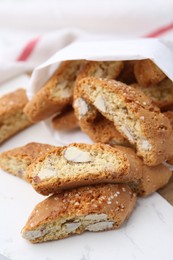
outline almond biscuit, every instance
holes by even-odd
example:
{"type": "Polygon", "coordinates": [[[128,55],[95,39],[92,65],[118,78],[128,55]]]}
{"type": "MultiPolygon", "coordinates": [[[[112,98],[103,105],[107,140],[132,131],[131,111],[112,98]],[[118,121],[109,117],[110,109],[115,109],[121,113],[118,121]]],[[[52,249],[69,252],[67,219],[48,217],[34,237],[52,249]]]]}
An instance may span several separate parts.
{"type": "Polygon", "coordinates": [[[172,128],[168,118],[163,115],[157,107],[153,105],[150,99],[141,91],[132,87],[117,81],[111,80],[95,79],[97,78],[87,77],[89,78],[84,78],[78,81],[77,88],[84,98],[98,109],[101,114],[114,123],[117,129],[137,150],[137,155],[143,158],[145,164],[152,166],[158,165],[164,161],[169,160],[173,155],[173,148],[172,150],[173,141],[172,128]]]}
{"type": "Polygon", "coordinates": [[[39,204],[35,207],[22,231],[22,237],[33,243],[38,243],[53,240],[63,239],[74,234],[80,234],[86,231],[90,231],[95,232],[116,229],[120,227],[129,216],[133,210],[136,203],[136,196],[127,185],[120,184],[118,185],[112,185],[108,184],[106,185],[102,185],[83,187],[76,189],[65,191],[62,193],[51,196],[39,204]]]}

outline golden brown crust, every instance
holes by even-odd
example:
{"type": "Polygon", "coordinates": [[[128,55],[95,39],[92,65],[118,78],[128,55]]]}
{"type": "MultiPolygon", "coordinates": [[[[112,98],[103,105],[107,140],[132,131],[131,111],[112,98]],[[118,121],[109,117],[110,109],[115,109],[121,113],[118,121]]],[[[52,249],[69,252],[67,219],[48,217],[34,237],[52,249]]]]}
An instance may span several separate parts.
{"type": "Polygon", "coordinates": [[[0,98],[0,143],[1,143],[8,139],[20,131],[29,126],[32,124],[29,120],[27,116],[23,113],[23,109],[27,103],[28,101],[26,94],[26,91],[23,89],[18,89],[15,91],[5,95],[0,98]]]}
{"type": "Polygon", "coordinates": [[[0,154],[0,167],[4,170],[14,175],[24,179],[27,180],[26,172],[26,168],[36,159],[41,156],[42,156],[47,153],[52,149],[55,148],[52,146],[47,144],[35,143],[33,142],[21,147],[15,148],[11,150],[4,152],[0,154]]]}
{"type": "Polygon", "coordinates": [[[124,137],[128,139],[130,143],[136,147],[138,155],[142,157],[146,165],[155,166],[172,157],[173,153],[171,147],[173,144],[172,129],[169,121],[160,111],[157,107],[152,105],[151,100],[140,91],[120,82],[108,80],[98,79],[90,77],[82,79],[78,82],[77,89],[82,92],[82,96],[93,105],[108,119],[114,122],[117,129],[124,137]]]}
{"type": "Polygon", "coordinates": [[[41,121],[47,118],[55,113],[60,112],[64,109],[63,108],[72,103],[73,95],[73,89],[77,74],[78,71],[83,61],[64,61],[59,67],[55,73],[48,81],[35,95],[29,102],[25,108],[24,111],[33,122],[41,121]]]}
{"type": "Polygon", "coordinates": [[[144,87],[148,87],[151,85],[156,84],[163,80],[166,76],[151,60],[147,59],[143,60],[140,60],[136,61],[134,68],[134,73],[136,77],[137,81],[140,85],[144,87]]]}
{"type": "Polygon", "coordinates": [[[79,127],[78,121],[74,113],[74,111],[72,107],[70,107],[64,111],[59,115],[58,115],[52,119],[52,124],[54,129],[61,131],[70,131],[75,129],[79,127]]]}
{"type": "MultiPolygon", "coordinates": [[[[119,228],[127,218],[128,218],[134,207],[136,202],[136,196],[127,185],[120,184],[118,185],[108,185],[101,185],[85,187],[81,187],[77,189],[69,190],[62,193],[51,196],[37,205],[31,214],[22,232],[23,237],[30,240],[31,242],[35,243],[64,238],[76,233],[78,234],[82,233],[86,230],[88,225],[83,222],[84,218],[92,216],[92,223],[99,223],[97,219],[94,221],[94,217],[100,216],[104,217],[107,221],[112,222],[111,227],[102,230],[119,228]],[[65,232],[62,225],[58,223],[75,223],[79,222],[79,227],[73,232],[65,232]],[[51,223],[57,223],[51,230],[51,223]],[[39,229],[41,232],[37,232],[39,229]]],[[[96,232],[100,230],[92,230],[96,232]]]]}
{"type": "Polygon", "coordinates": [[[56,148],[41,158],[38,159],[27,168],[27,175],[30,182],[36,191],[44,195],[59,192],[66,189],[87,185],[102,183],[120,183],[118,182],[126,183],[133,182],[135,186],[142,177],[141,167],[138,161],[134,161],[131,157],[128,158],[125,153],[118,149],[105,144],[97,144],[92,144],[94,145],[84,144],[72,144],[68,146],[56,148]],[[73,160],[66,156],[66,153],[69,148],[74,150],[73,160]],[[90,159],[79,162],[83,155],[90,159]]]}
{"type": "Polygon", "coordinates": [[[133,149],[128,147],[118,146],[112,146],[122,151],[126,154],[129,159],[130,156],[132,161],[133,159],[135,166],[137,161],[138,163],[138,168],[141,168],[142,172],[142,178],[141,178],[136,186],[135,187],[133,183],[129,184],[133,190],[135,190],[138,195],[142,196],[146,196],[154,192],[160,188],[166,185],[170,179],[172,175],[172,172],[165,165],[161,164],[157,166],[151,167],[148,166],[144,164],[142,160],[138,157],[133,149]]]}

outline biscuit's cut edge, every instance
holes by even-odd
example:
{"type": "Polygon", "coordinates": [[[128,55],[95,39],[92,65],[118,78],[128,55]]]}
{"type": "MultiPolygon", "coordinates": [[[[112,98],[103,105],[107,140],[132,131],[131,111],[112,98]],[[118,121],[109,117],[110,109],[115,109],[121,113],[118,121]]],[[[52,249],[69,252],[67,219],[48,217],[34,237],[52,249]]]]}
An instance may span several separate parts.
{"type": "Polygon", "coordinates": [[[43,120],[51,116],[56,113],[60,112],[67,106],[72,103],[73,95],[73,90],[76,78],[81,65],[85,61],[79,60],[81,61],[66,61],[61,63],[61,64],[55,73],[48,81],[33,97],[28,103],[24,110],[24,111],[28,116],[31,121],[36,122],[43,120]]]}
{"type": "Polygon", "coordinates": [[[144,163],[150,166],[155,166],[167,160],[173,156],[173,152],[172,148],[173,142],[172,128],[169,121],[151,101],[144,93],[132,87],[120,82],[112,80],[106,80],[89,77],[80,80],[77,87],[78,87],[85,99],[95,106],[101,114],[111,121],[113,121],[117,129],[132,145],[136,147],[137,154],[144,159],[144,163]]]}
{"type": "Polygon", "coordinates": [[[86,231],[91,231],[95,232],[115,229],[119,228],[130,215],[135,207],[136,201],[136,196],[127,185],[120,184],[116,185],[106,184],[108,185],[102,185],[83,187],[76,189],[65,191],[60,194],[53,195],[37,205],[31,214],[26,224],[22,230],[22,237],[33,243],[38,243],[53,240],[63,239],[74,234],[80,234],[86,231]]]}
{"type": "Polygon", "coordinates": [[[26,171],[27,167],[36,159],[41,156],[42,156],[48,152],[52,149],[54,149],[54,146],[53,146],[46,144],[32,142],[24,146],[12,149],[13,150],[6,151],[0,154],[0,168],[7,172],[12,174],[25,180],[27,180],[26,171]]]}
{"type": "Polygon", "coordinates": [[[27,175],[30,182],[35,190],[43,195],[47,195],[60,192],[63,190],[76,187],[102,183],[128,183],[133,181],[134,185],[137,185],[142,176],[142,169],[140,163],[129,158],[121,150],[112,147],[108,145],[99,143],[90,145],[91,144],[81,144],[71,144],[67,146],[56,148],[43,157],[31,164],[27,169],[27,175]]]}
{"type": "Polygon", "coordinates": [[[79,127],[80,125],[81,130],[85,133],[90,137],[92,141],[96,142],[112,144],[112,143],[122,145],[128,146],[130,145],[128,141],[118,132],[112,121],[110,121],[101,115],[95,107],[89,103],[83,98],[82,94],[76,85],[74,89],[74,98],[73,105],[75,114],[78,119],[79,127]]]}
{"type": "Polygon", "coordinates": [[[24,108],[28,101],[26,94],[26,91],[23,89],[17,89],[16,91],[9,93],[5,95],[0,98],[0,144],[7,140],[14,135],[26,128],[32,125],[32,123],[28,118],[23,111],[24,108]]]}

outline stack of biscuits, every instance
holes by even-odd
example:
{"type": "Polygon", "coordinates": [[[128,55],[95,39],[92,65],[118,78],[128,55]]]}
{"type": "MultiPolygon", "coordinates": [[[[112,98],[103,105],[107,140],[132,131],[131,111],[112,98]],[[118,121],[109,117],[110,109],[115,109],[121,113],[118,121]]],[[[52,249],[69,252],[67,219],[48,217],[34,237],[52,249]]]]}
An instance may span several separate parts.
{"type": "Polygon", "coordinates": [[[31,123],[35,123],[51,117],[53,127],[58,131],[71,131],[78,127],[93,140],[93,144],[72,143],[66,146],[57,147],[44,144],[33,143],[0,154],[0,165],[2,169],[29,182],[38,193],[49,197],[35,207],[22,231],[23,237],[34,243],[64,238],[74,234],[79,234],[85,231],[101,231],[119,228],[134,210],[137,196],[147,196],[167,184],[172,174],[169,168],[173,163],[173,83],[151,60],[129,61],[86,61],[81,60],[63,62],[52,77],[35,95],[24,107],[23,112],[31,123]]]}

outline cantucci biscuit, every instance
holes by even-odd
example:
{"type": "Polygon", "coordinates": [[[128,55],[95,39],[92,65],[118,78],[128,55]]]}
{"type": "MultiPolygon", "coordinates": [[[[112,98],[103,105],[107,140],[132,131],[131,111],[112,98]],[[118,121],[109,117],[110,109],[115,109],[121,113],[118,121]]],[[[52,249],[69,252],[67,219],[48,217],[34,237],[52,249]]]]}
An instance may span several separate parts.
{"type": "Polygon", "coordinates": [[[156,84],[163,80],[166,76],[151,60],[147,59],[143,60],[137,60],[134,66],[134,73],[138,83],[142,86],[144,87],[148,87],[154,84],[156,84]]]}
{"type": "Polygon", "coordinates": [[[80,234],[86,231],[90,231],[95,232],[115,229],[119,228],[130,215],[136,203],[136,196],[127,185],[120,184],[118,185],[112,185],[108,184],[106,185],[102,185],[83,187],[76,189],[65,191],[60,194],[53,195],[37,205],[31,214],[26,224],[22,230],[22,237],[33,243],[38,243],[53,240],[62,239],[70,236],[74,234],[80,234]]]}
{"type": "Polygon", "coordinates": [[[52,149],[53,149],[53,146],[47,144],[35,143],[33,142],[21,147],[16,148],[2,153],[0,155],[0,168],[1,168],[5,171],[19,177],[24,179],[27,180],[26,174],[26,170],[29,165],[36,159],[41,156],[42,156],[48,152],[52,149]]]}
{"type": "Polygon", "coordinates": [[[27,168],[27,175],[30,183],[31,183],[35,190],[44,195],[60,192],[65,189],[69,188],[73,188],[81,186],[102,183],[116,183],[123,182],[127,183],[133,180],[135,184],[143,176],[138,161],[131,161],[131,158],[127,158],[126,154],[119,150],[105,144],[81,144],[77,143],[75,144],[71,144],[67,146],[56,148],[41,158],[41,157],[33,163],[27,168]]]}
{"type": "MultiPolygon", "coordinates": [[[[73,105],[75,112],[76,116],[78,119],[81,130],[87,134],[94,142],[109,143],[129,145],[128,141],[117,131],[113,123],[104,117],[99,113],[95,107],[90,104],[82,97],[82,93],[78,89],[74,88],[74,100],[73,105]]],[[[97,78],[101,78],[114,79],[118,77],[124,66],[124,63],[121,61],[104,61],[100,62],[96,61],[90,61],[84,65],[77,77],[77,81],[84,77],[93,76],[97,78]]]]}
{"type": "Polygon", "coordinates": [[[61,112],[66,106],[72,103],[73,95],[73,90],[77,74],[83,61],[64,61],[60,66],[52,77],[48,81],[33,97],[29,102],[25,108],[25,112],[32,121],[35,122],[45,119],[57,112],[61,112]]]}
{"type": "Polygon", "coordinates": [[[0,98],[0,144],[14,135],[25,128],[30,126],[32,124],[28,117],[23,111],[24,108],[28,101],[25,90],[23,89],[18,89],[15,91],[5,95],[0,98]]]}
{"type": "Polygon", "coordinates": [[[79,97],[76,96],[78,95],[74,95],[74,101],[73,105],[75,112],[77,118],[78,116],[78,120],[81,130],[84,132],[95,142],[114,144],[118,144],[128,146],[130,145],[128,141],[118,132],[112,121],[109,120],[102,116],[93,105],[89,104],[79,93],[79,97]]]}
{"type": "Polygon", "coordinates": [[[152,166],[158,165],[164,161],[170,159],[173,155],[173,148],[172,150],[173,141],[172,128],[170,124],[169,119],[164,116],[156,106],[153,106],[151,100],[141,91],[132,87],[117,81],[111,80],[95,79],[97,78],[88,77],[78,81],[77,89],[82,92],[82,96],[99,110],[99,112],[109,120],[113,122],[117,129],[137,150],[137,155],[143,158],[145,164],[152,166]]]}

